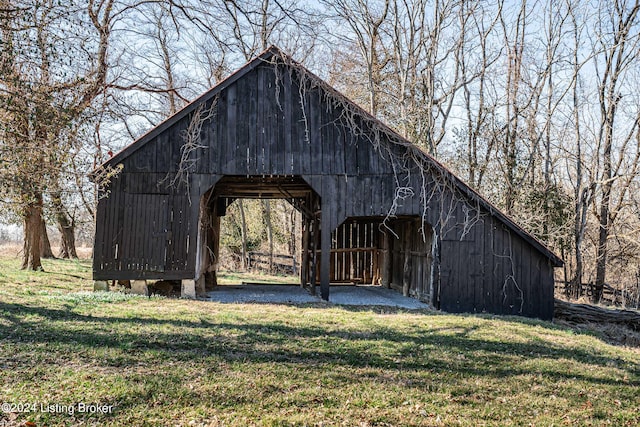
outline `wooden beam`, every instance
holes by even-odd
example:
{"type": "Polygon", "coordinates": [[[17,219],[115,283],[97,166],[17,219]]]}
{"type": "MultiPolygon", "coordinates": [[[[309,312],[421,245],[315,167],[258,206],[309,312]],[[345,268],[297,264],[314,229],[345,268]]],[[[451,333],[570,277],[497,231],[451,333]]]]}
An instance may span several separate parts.
{"type": "Polygon", "coordinates": [[[302,245],[302,256],[300,274],[300,283],[302,287],[306,287],[309,282],[309,263],[310,259],[309,255],[310,243],[310,234],[311,220],[307,217],[303,215],[303,222],[302,245]]]}
{"type": "Polygon", "coordinates": [[[221,222],[220,217],[215,212],[211,212],[211,224],[210,233],[212,254],[213,258],[207,270],[206,290],[211,290],[217,286],[217,272],[219,260],[220,236],[220,226],[221,222]]]}
{"type": "Polygon", "coordinates": [[[311,272],[310,283],[311,287],[310,290],[312,295],[316,295],[316,288],[318,269],[318,254],[316,249],[319,245],[320,234],[318,230],[319,224],[317,217],[315,217],[311,223],[312,224],[311,237],[310,241],[312,245],[311,258],[311,272]]]}
{"type": "Polygon", "coordinates": [[[373,285],[377,285],[379,281],[380,276],[379,265],[379,252],[380,251],[376,250],[372,253],[372,278],[371,282],[373,285]]]}
{"type": "Polygon", "coordinates": [[[404,296],[409,296],[410,285],[411,277],[411,250],[411,225],[408,221],[404,226],[403,240],[404,252],[403,279],[403,286],[402,288],[404,296]]]}
{"type": "Polygon", "coordinates": [[[383,233],[382,242],[382,256],[381,277],[382,285],[386,288],[391,288],[392,269],[391,271],[392,261],[391,245],[392,243],[391,237],[391,233],[388,229],[387,231],[383,233]]]}
{"type": "Polygon", "coordinates": [[[331,212],[329,203],[323,200],[321,214],[321,267],[320,265],[321,298],[326,301],[329,301],[330,283],[330,268],[331,236],[331,225],[330,220],[331,212]]]}

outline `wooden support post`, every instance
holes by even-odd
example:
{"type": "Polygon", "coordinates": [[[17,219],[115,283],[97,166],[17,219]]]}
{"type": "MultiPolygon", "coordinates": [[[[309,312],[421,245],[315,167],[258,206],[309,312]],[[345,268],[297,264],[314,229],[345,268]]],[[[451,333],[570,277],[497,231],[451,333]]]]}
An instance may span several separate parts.
{"type": "Polygon", "coordinates": [[[391,238],[392,238],[391,232],[387,230],[383,235],[382,240],[382,254],[381,281],[382,286],[389,289],[391,286],[391,280],[392,276],[391,272],[392,250],[391,246],[392,244],[391,238]]]}
{"type": "Polygon", "coordinates": [[[319,228],[319,222],[316,216],[313,221],[312,237],[311,268],[311,275],[310,280],[311,288],[310,290],[312,295],[316,295],[316,287],[318,271],[318,250],[320,235],[318,228],[319,228]]]}
{"type": "Polygon", "coordinates": [[[380,269],[380,255],[381,257],[380,248],[380,232],[377,224],[373,224],[371,232],[371,246],[373,247],[372,254],[372,285],[380,285],[381,276],[380,269]]]}
{"type": "Polygon", "coordinates": [[[204,298],[207,296],[206,284],[206,280],[204,275],[201,275],[195,282],[195,292],[197,297],[204,298]]]}
{"type": "Polygon", "coordinates": [[[306,287],[309,282],[309,266],[310,256],[309,258],[310,234],[311,220],[305,216],[303,222],[302,249],[302,258],[300,272],[300,283],[302,287],[306,287]]]}
{"type": "Polygon", "coordinates": [[[321,256],[320,260],[321,264],[320,268],[321,298],[326,301],[329,301],[330,283],[330,269],[331,231],[330,216],[331,214],[328,202],[322,205],[321,216],[321,256]]]}
{"type": "Polygon", "coordinates": [[[333,269],[332,276],[336,281],[344,281],[344,276],[342,273],[342,262],[343,254],[337,251],[342,248],[341,241],[342,243],[342,227],[338,227],[335,232],[336,236],[336,245],[335,250],[332,256],[333,260],[332,271],[333,269]]]}
{"type": "Polygon", "coordinates": [[[375,285],[379,285],[380,276],[379,265],[379,256],[380,256],[378,248],[377,247],[372,250],[371,254],[372,264],[372,275],[371,284],[375,285]]]}
{"type": "Polygon", "coordinates": [[[343,252],[339,253],[340,261],[340,281],[346,281],[350,280],[349,271],[348,273],[347,267],[348,265],[346,261],[348,257],[348,253],[344,252],[344,249],[348,247],[348,239],[346,231],[347,231],[348,224],[343,223],[339,228],[341,231],[340,241],[340,248],[343,252]]]}
{"type": "Polygon", "coordinates": [[[330,256],[330,261],[329,266],[330,264],[330,270],[329,274],[330,280],[333,279],[335,280],[336,274],[335,276],[335,272],[336,258],[337,258],[336,253],[332,253],[331,249],[330,247],[329,258],[330,256]]]}
{"type": "Polygon", "coordinates": [[[411,242],[410,223],[406,223],[404,228],[403,239],[404,255],[403,278],[403,296],[409,296],[411,273],[411,242]]]}
{"type": "MultiPolygon", "coordinates": [[[[362,283],[367,283],[367,278],[368,274],[367,272],[368,266],[366,261],[367,257],[366,252],[362,252],[358,251],[356,255],[358,260],[357,264],[358,278],[362,279],[362,283]]],[[[366,225],[362,222],[357,223],[358,236],[358,240],[357,247],[360,248],[366,247],[366,243],[365,234],[366,225]]]]}
{"type": "MultiPolygon", "coordinates": [[[[359,277],[359,272],[357,269],[357,259],[358,253],[353,251],[349,253],[349,272],[351,280],[355,283],[355,278],[359,277]]],[[[351,223],[349,227],[349,248],[358,248],[357,231],[357,223],[351,223]]]]}
{"type": "Polygon", "coordinates": [[[214,212],[211,216],[211,244],[212,254],[209,255],[214,258],[210,260],[210,264],[207,269],[206,291],[209,291],[214,289],[217,285],[217,270],[219,262],[220,234],[220,217],[214,212]]]}

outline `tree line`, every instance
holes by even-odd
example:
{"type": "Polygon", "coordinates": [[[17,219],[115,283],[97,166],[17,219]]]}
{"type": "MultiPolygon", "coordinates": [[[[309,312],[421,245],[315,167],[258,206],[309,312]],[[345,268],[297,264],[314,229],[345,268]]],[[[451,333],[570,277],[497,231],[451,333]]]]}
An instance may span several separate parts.
{"type": "MultiPolygon", "coordinates": [[[[92,223],[97,194],[86,173],[270,45],[277,45],[360,105],[453,169],[459,176],[563,257],[567,264],[557,279],[565,281],[567,296],[578,297],[585,282],[595,284],[594,300],[600,300],[605,283],[638,295],[640,288],[639,190],[640,124],[640,34],[639,1],[631,0],[581,2],[577,0],[462,1],[458,0],[320,0],[311,3],[288,0],[0,0],[0,198],[5,215],[24,223],[24,268],[39,269],[44,223],[56,224],[62,235],[62,256],[74,256],[74,228],[92,223]]],[[[247,227],[243,204],[236,205],[239,238],[246,252],[247,227]]],[[[265,221],[267,232],[263,239],[292,234],[280,221],[265,221]]],[[[271,205],[262,201],[263,218],[269,218],[271,205]]]]}

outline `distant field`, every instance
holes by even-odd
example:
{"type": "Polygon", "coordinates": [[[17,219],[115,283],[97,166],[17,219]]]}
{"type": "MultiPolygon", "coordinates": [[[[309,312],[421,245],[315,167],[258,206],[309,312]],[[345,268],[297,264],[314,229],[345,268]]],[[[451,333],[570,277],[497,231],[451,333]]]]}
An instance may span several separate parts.
{"type": "MultiPolygon", "coordinates": [[[[22,249],[22,245],[17,243],[2,243],[0,246],[0,257],[7,258],[15,258],[21,254],[22,249]]],[[[76,249],[78,256],[82,259],[87,259],[92,257],[92,248],[83,246],[77,246],[76,249]]],[[[54,254],[58,254],[60,248],[52,245],[52,250],[54,254]]]]}
{"type": "Polygon", "coordinates": [[[608,345],[597,336],[580,333],[546,322],[509,317],[447,315],[429,312],[408,312],[377,308],[349,308],[318,304],[304,306],[253,304],[239,305],[87,292],[92,289],[90,261],[44,261],[45,273],[19,272],[17,257],[0,256],[0,403],[4,403],[0,426],[243,426],[250,425],[289,426],[297,425],[352,426],[602,425],[629,426],[640,425],[640,350],[608,345]]]}

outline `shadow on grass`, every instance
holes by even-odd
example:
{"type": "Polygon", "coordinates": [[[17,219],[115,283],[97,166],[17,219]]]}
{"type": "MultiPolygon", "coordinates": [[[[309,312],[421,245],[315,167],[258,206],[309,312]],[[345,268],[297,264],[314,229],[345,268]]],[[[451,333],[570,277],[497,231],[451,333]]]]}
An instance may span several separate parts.
{"type": "Polygon", "coordinates": [[[215,316],[200,321],[129,317],[105,317],[86,315],[65,310],[0,302],[0,313],[5,320],[0,325],[0,342],[18,345],[51,344],[63,359],[66,351],[110,349],[102,362],[112,366],[125,366],[138,363],[141,355],[151,351],[155,360],[196,360],[207,358],[229,361],[276,362],[311,365],[343,365],[358,368],[397,368],[405,370],[428,370],[435,373],[453,371],[463,375],[473,375],[500,378],[507,376],[530,374],[532,370],[519,362],[533,358],[545,361],[542,374],[554,380],[580,379],[593,384],[619,384],[615,379],[567,371],[566,366],[549,362],[560,359],[601,366],[615,366],[626,371],[632,384],[640,386],[640,367],[620,359],[581,349],[567,348],[544,341],[502,342],[478,338],[472,334],[481,326],[465,328],[414,328],[401,331],[390,327],[376,326],[364,331],[341,330],[322,326],[298,326],[266,321],[260,322],[239,319],[235,323],[224,318],[217,322],[215,316]]]}

